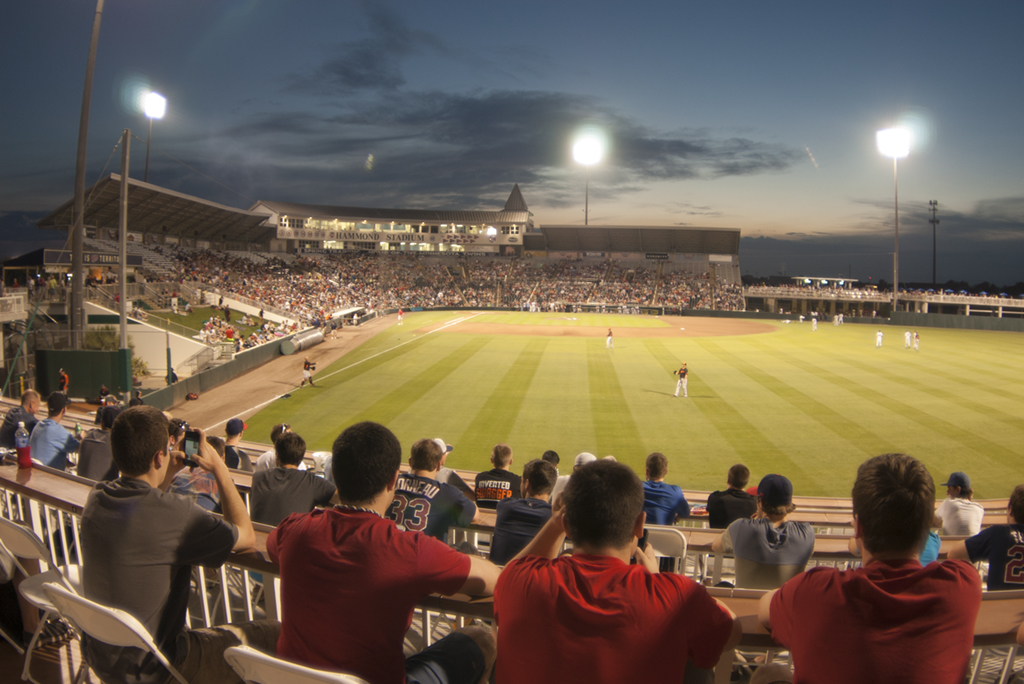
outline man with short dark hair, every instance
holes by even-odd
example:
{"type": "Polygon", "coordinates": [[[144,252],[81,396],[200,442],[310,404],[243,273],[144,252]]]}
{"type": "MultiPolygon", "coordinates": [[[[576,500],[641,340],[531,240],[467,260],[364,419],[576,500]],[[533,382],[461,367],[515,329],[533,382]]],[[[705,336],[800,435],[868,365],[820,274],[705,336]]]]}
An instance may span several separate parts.
{"type": "Polygon", "coordinates": [[[501,500],[521,498],[521,477],[509,470],[513,460],[513,451],[507,444],[497,444],[492,450],[490,460],[493,466],[491,470],[479,473],[475,479],[476,503],[481,509],[494,509],[501,500]]]}
{"type": "Polygon", "coordinates": [[[250,496],[251,516],[255,522],[275,526],[291,513],[307,513],[315,507],[328,505],[336,493],[336,487],[311,472],[298,469],[305,455],[306,443],[302,437],[292,432],[286,432],[279,437],[275,443],[277,467],[270,470],[258,471],[253,474],[250,496]]]}
{"type": "Polygon", "coordinates": [[[403,654],[403,638],[410,625],[415,606],[429,593],[491,595],[499,570],[488,561],[459,553],[423,533],[402,531],[384,516],[395,495],[402,453],[401,444],[391,431],[377,423],[362,422],[343,430],[333,445],[332,467],[341,503],[333,508],[288,516],[266,539],[270,558],[280,566],[282,604],[286,606],[277,655],[316,667],[345,670],[376,684],[402,684],[407,681],[439,681],[451,684],[474,684],[485,681],[495,657],[494,639],[488,631],[475,626],[453,633],[407,660],[403,654]],[[309,591],[311,585],[329,588],[325,591],[309,591]]]}
{"type": "Polygon", "coordinates": [[[550,450],[546,450],[542,455],[540,459],[551,464],[555,467],[557,472],[557,470],[560,462],[560,458],[557,452],[550,450]]]}
{"type": "Polygon", "coordinates": [[[65,414],[68,401],[67,396],[60,392],[54,392],[47,397],[48,411],[48,418],[38,422],[32,431],[30,436],[31,458],[43,465],[60,470],[65,470],[67,466],[67,453],[78,451],[80,445],[78,440],[60,424],[65,414]]]}
{"type": "Polygon", "coordinates": [[[762,479],[758,487],[757,509],[753,519],[737,519],[713,543],[712,549],[717,553],[735,553],[736,587],[756,589],[775,589],[797,574],[803,572],[814,549],[815,532],[812,526],[805,522],[789,522],[786,517],[795,510],[792,500],[793,490],[792,483],[782,475],[769,474],[762,479]]]}
{"type": "Polygon", "coordinates": [[[522,483],[522,498],[505,500],[499,503],[496,510],[496,519],[489,556],[490,560],[498,565],[503,565],[520,551],[534,537],[551,516],[551,506],[549,497],[557,479],[557,471],[551,463],[536,458],[525,465],[523,470],[522,483]]]}
{"type": "Polygon", "coordinates": [[[643,485],[633,471],[623,464],[602,460],[585,465],[575,472],[542,531],[506,566],[497,583],[494,610],[501,652],[511,656],[499,659],[496,681],[539,683],[588,682],[679,681],[688,665],[706,669],[717,665],[720,654],[728,653],[727,663],[731,663],[731,650],[741,636],[740,624],[728,609],[710,597],[706,589],[686,576],[660,572],[651,546],[645,552],[636,546],[645,525],[643,485]],[[558,556],[567,532],[573,541],[573,555],[558,556]]]}
{"type": "Polygon", "coordinates": [[[735,520],[749,518],[754,514],[757,508],[757,497],[744,491],[749,481],[750,471],[744,464],[735,464],[729,470],[727,477],[727,489],[723,491],[715,491],[710,494],[707,501],[707,507],[709,527],[717,529],[725,529],[735,520]]]}
{"type": "Polygon", "coordinates": [[[465,527],[473,521],[478,508],[451,485],[436,480],[444,453],[434,439],[421,439],[412,445],[409,461],[411,472],[400,475],[396,487],[394,499],[384,516],[410,531],[418,531],[445,542],[449,527],[465,527]]]}
{"type": "Polygon", "coordinates": [[[969,563],[956,559],[922,567],[917,557],[927,538],[934,512],[934,482],[922,462],[904,454],[884,454],[860,464],[852,493],[855,539],[863,557],[861,568],[843,571],[829,567],[814,567],[761,598],[759,615],[777,643],[790,650],[796,682],[831,682],[835,684],[892,681],[910,684],[962,684],[966,677],[972,646],[975,623],[981,601],[981,577],[969,563]]]}
{"type": "Polygon", "coordinates": [[[647,480],[643,483],[644,493],[644,510],[647,514],[648,524],[665,525],[674,525],[678,519],[688,517],[690,513],[690,507],[680,487],[665,483],[664,480],[668,472],[668,460],[666,456],[658,451],[649,455],[646,462],[646,474],[647,480]]]}
{"type": "MultiPolygon", "coordinates": [[[[84,596],[107,606],[122,609],[139,619],[153,637],[159,649],[190,683],[241,682],[223,658],[225,648],[244,644],[272,653],[280,625],[274,619],[226,625],[210,629],[188,630],[185,620],[188,605],[193,565],[218,568],[232,552],[252,548],[256,539],[244,504],[222,459],[210,447],[201,431],[200,450],[193,457],[202,469],[215,474],[222,493],[224,517],[212,515],[181,496],[165,492],[175,474],[184,467],[182,452],[171,451],[168,442],[168,420],[155,407],[139,406],[126,409],[114,422],[110,439],[113,457],[122,475],[118,480],[98,483],[89,494],[81,520],[84,596]]],[[[83,656],[102,681],[162,684],[172,680],[169,672],[148,652],[134,648],[113,647],[83,635],[83,656]]]]}
{"type": "Polygon", "coordinates": [[[11,409],[7,414],[0,429],[0,447],[15,448],[14,434],[17,430],[19,422],[23,423],[27,432],[31,433],[37,422],[35,414],[40,409],[41,401],[39,393],[30,389],[22,393],[20,406],[11,409]]]}
{"type": "Polygon", "coordinates": [[[259,456],[254,466],[254,473],[259,471],[270,470],[277,467],[277,456],[275,448],[276,443],[279,438],[290,430],[290,425],[282,423],[280,424],[275,424],[270,432],[271,448],[259,456]]]}
{"type": "Polygon", "coordinates": [[[948,557],[952,559],[961,559],[976,563],[980,561],[988,561],[987,587],[989,591],[1024,589],[1024,567],[1020,564],[1024,557],[1024,485],[1017,485],[1008,500],[1007,515],[1007,525],[991,525],[968,539],[958,542],[949,550],[948,557]]]}

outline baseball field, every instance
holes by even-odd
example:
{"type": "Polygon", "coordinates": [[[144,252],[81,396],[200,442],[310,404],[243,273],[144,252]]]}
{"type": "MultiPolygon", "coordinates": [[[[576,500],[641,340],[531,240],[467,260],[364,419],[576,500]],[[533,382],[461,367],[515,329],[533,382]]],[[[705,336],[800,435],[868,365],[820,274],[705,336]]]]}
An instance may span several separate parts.
{"type": "Polygon", "coordinates": [[[857,465],[869,456],[892,451],[908,452],[926,462],[938,486],[955,469],[969,473],[978,498],[1005,497],[1024,477],[1024,339],[1020,334],[922,328],[920,352],[904,348],[904,329],[883,325],[884,346],[876,348],[876,326],[822,323],[814,333],[810,323],[683,317],[649,317],[609,314],[426,312],[406,315],[402,326],[391,323],[372,339],[315,375],[316,386],[294,390],[247,420],[255,434],[267,434],[274,423],[288,422],[313,450],[327,450],[343,427],[362,420],[380,421],[397,433],[405,451],[421,437],[441,437],[455,446],[448,465],[486,471],[491,446],[502,441],[514,447],[514,471],[549,448],[560,453],[566,473],[574,455],[582,451],[614,456],[643,475],[645,457],[652,451],[663,451],[671,461],[668,480],[692,489],[723,489],[728,466],[741,461],[751,469],[754,482],[767,472],[781,472],[793,481],[796,494],[848,496],[857,465]],[[689,398],[673,398],[680,361],[689,363],[689,398]],[[606,328],[614,330],[614,349],[606,349],[606,328]]]}

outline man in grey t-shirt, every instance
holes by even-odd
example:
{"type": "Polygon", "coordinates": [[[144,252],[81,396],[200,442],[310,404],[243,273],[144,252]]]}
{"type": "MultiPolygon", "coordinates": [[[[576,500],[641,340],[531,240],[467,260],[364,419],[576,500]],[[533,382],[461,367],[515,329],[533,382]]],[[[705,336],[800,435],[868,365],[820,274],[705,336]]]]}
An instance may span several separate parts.
{"type": "Polygon", "coordinates": [[[753,519],[740,519],[733,522],[712,545],[716,553],[734,553],[737,587],[760,589],[776,589],[789,579],[803,571],[813,551],[815,536],[812,526],[806,523],[788,521],[787,516],[795,510],[792,500],[792,483],[782,475],[772,474],[764,476],[758,487],[757,508],[753,519]]]}
{"type": "MultiPolygon", "coordinates": [[[[221,495],[223,518],[210,514],[187,498],[166,491],[175,474],[183,468],[183,454],[168,447],[168,420],[155,407],[139,406],[126,409],[114,422],[110,439],[112,455],[122,476],[115,481],[98,483],[87,499],[81,522],[84,594],[88,599],[128,612],[141,621],[169,661],[191,682],[241,682],[222,657],[226,648],[244,643],[272,654],[281,628],[276,620],[263,620],[202,630],[188,630],[184,621],[189,598],[192,564],[218,568],[232,552],[252,548],[256,538],[246,510],[224,462],[207,442],[201,430],[200,451],[193,457],[200,467],[216,476],[221,495]]],[[[84,658],[103,681],[130,681],[139,684],[162,684],[170,678],[169,672],[149,653],[133,648],[114,647],[87,637],[83,639],[84,658]]]]}

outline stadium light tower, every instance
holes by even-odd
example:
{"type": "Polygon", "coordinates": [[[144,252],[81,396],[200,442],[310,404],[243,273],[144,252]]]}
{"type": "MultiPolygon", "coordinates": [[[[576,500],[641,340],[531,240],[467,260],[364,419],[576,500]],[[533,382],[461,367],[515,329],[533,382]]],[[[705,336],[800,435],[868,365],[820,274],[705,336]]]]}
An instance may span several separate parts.
{"type": "Polygon", "coordinates": [[[167,100],[161,95],[152,91],[143,96],[143,109],[145,114],[149,119],[149,128],[146,151],[144,177],[144,182],[148,182],[148,170],[150,151],[150,144],[152,136],[153,119],[162,119],[166,112],[166,108],[167,100]]]}
{"type": "Polygon", "coordinates": [[[878,130],[876,136],[876,141],[879,151],[882,155],[893,159],[895,210],[895,242],[893,268],[893,292],[892,309],[895,313],[898,308],[898,299],[899,277],[898,271],[899,259],[898,189],[898,180],[897,167],[898,159],[908,156],[911,142],[911,135],[908,129],[900,127],[878,130]]]}
{"type": "Polygon", "coordinates": [[[935,199],[928,202],[933,217],[929,220],[933,228],[933,276],[932,280],[933,288],[937,287],[936,266],[937,260],[936,256],[937,252],[936,231],[937,225],[941,222],[936,217],[938,203],[935,199]]]}
{"type": "Polygon", "coordinates": [[[596,134],[588,133],[578,138],[572,148],[574,160],[586,168],[585,220],[585,225],[588,225],[589,205],[589,170],[591,166],[600,162],[603,156],[604,148],[604,143],[596,134]]]}

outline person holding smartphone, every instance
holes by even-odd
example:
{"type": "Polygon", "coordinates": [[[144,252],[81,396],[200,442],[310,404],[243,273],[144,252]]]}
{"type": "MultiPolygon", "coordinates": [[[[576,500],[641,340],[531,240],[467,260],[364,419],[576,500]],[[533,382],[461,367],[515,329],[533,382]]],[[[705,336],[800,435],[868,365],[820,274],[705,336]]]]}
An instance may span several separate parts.
{"type": "MultiPolygon", "coordinates": [[[[143,623],[161,651],[188,681],[197,681],[200,673],[210,681],[241,682],[222,656],[227,647],[245,644],[272,654],[281,628],[277,620],[258,620],[209,629],[190,630],[185,623],[193,564],[216,569],[225,562],[232,551],[252,550],[256,537],[248,514],[227,467],[199,429],[198,451],[192,456],[199,468],[214,475],[221,493],[223,517],[210,514],[187,498],[167,491],[176,474],[184,468],[183,454],[168,447],[168,419],[155,407],[139,406],[125,409],[113,423],[110,440],[113,457],[122,476],[111,482],[99,482],[89,494],[81,519],[83,593],[86,598],[127,611],[143,623]]],[[[169,671],[142,649],[113,647],[83,636],[82,650],[85,661],[105,681],[130,681],[153,684],[171,679],[169,671]]]]}

